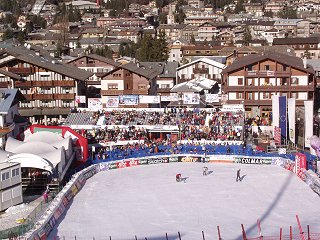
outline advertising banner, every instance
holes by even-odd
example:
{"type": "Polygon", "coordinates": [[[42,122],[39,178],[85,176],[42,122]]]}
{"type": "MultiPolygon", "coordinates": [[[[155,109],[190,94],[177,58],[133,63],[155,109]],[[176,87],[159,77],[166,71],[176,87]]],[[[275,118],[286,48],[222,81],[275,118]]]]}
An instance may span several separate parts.
{"type": "Polygon", "coordinates": [[[146,159],[139,159],[139,161],[138,159],[139,165],[144,165],[148,164],[148,160],[146,159]]]}
{"type": "Polygon", "coordinates": [[[231,112],[244,111],[244,105],[242,104],[224,104],[222,107],[221,111],[225,112],[229,111],[228,112],[230,111],[231,112]]]}
{"type": "Polygon", "coordinates": [[[106,101],[106,107],[109,108],[118,108],[119,106],[119,97],[117,96],[107,96],[105,97],[106,101]]]}
{"type": "Polygon", "coordinates": [[[234,156],[228,155],[211,155],[213,156],[209,156],[208,159],[209,162],[217,163],[221,162],[219,163],[233,163],[234,161],[234,156]]]}
{"type": "Polygon", "coordinates": [[[109,164],[107,163],[100,163],[99,166],[100,171],[105,171],[109,169],[109,164]]]}
{"type": "Polygon", "coordinates": [[[162,158],[158,158],[148,159],[148,164],[156,164],[165,163],[169,163],[169,159],[168,157],[164,157],[162,158]]]}
{"type": "Polygon", "coordinates": [[[69,202],[67,198],[65,196],[63,197],[62,198],[62,202],[65,207],[67,206],[69,202]]]}
{"type": "Polygon", "coordinates": [[[200,95],[196,93],[184,93],[183,96],[183,103],[186,104],[199,104],[200,102],[200,95]]]}
{"type": "Polygon", "coordinates": [[[115,163],[110,163],[109,162],[108,167],[110,170],[113,169],[117,169],[117,164],[115,163]]]}
{"type": "Polygon", "coordinates": [[[125,161],[126,167],[138,166],[139,165],[139,161],[137,160],[127,160],[129,161],[125,161]]]}
{"type": "Polygon", "coordinates": [[[184,157],[177,157],[179,158],[179,162],[202,162],[202,157],[190,156],[186,156],[184,157]]]}
{"type": "Polygon", "coordinates": [[[154,104],[160,103],[160,96],[154,96],[144,95],[140,95],[139,98],[139,103],[154,104]]]}
{"type": "Polygon", "coordinates": [[[85,173],[84,171],[83,176],[85,179],[88,179],[92,177],[95,173],[95,169],[93,168],[88,169],[85,173]]]}
{"type": "Polygon", "coordinates": [[[301,153],[296,153],[295,158],[295,171],[298,177],[299,176],[303,181],[304,179],[305,178],[303,173],[306,168],[307,168],[307,164],[306,155],[301,153]]]}
{"type": "Polygon", "coordinates": [[[47,237],[49,235],[52,229],[51,225],[48,223],[44,226],[43,230],[45,231],[47,237]]]}
{"type": "MultiPolygon", "coordinates": [[[[272,123],[274,128],[277,127],[279,128],[279,96],[275,95],[272,95],[272,123]]],[[[274,133],[275,135],[275,132],[274,133]]]]}
{"type": "Polygon", "coordinates": [[[161,101],[178,101],[179,99],[178,95],[176,94],[172,94],[170,95],[161,95],[161,101]]]}
{"type": "Polygon", "coordinates": [[[281,128],[280,128],[276,126],[274,126],[274,140],[276,144],[281,144],[281,128]]]}
{"type": "Polygon", "coordinates": [[[122,95],[120,96],[119,97],[119,105],[138,105],[139,101],[139,99],[138,95],[122,95]]]}
{"type": "Polygon", "coordinates": [[[52,216],[49,221],[49,225],[50,224],[52,228],[54,227],[57,221],[56,220],[54,216],[52,216]]]}
{"type": "Polygon", "coordinates": [[[219,95],[217,94],[205,94],[205,96],[206,102],[210,103],[219,102],[219,95]]]}
{"type": "Polygon", "coordinates": [[[75,184],[73,186],[72,184],[71,191],[73,195],[73,196],[77,196],[76,195],[78,192],[78,190],[75,184]]]}
{"type": "Polygon", "coordinates": [[[77,103],[86,103],[86,96],[76,96],[75,101],[77,103]]]}
{"type": "Polygon", "coordinates": [[[71,190],[67,191],[65,194],[65,196],[67,199],[69,203],[73,198],[74,195],[73,194],[71,190]]]}
{"type": "Polygon", "coordinates": [[[290,141],[294,143],[295,145],[295,128],[296,120],[295,122],[296,112],[296,99],[294,98],[289,98],[288,101],[288,115],[289,133],[289,137],[290,141]]]}
{"type": "Polygon", "coordinates": [[[254,157],[235,157],[235,163],[248,164],[271,164],[272,162],[272,158],[268,158],[254,157]]]}
{"type": "Polygon", "coordinates": [[[279,108],[280,120],[279,125],[281,129],[281,135],[283,138],[287,138],[287,100],[286,96],[280,96],[279,99],[279,108]]]}
{"type": "Polygon", "coordinates": [[[305,147],[311,148],[310,147],[310,138],[312,137],[313,133],[313,101],[304,101],[305,113],[305,124],[304,122],[305,128],[305,147]]]}
{"type": "Polygon", "coordinates": [[[102,110],[102,102],[101,98],[88,98],[88,107],[91,111],[95,111],[102,110]]]}

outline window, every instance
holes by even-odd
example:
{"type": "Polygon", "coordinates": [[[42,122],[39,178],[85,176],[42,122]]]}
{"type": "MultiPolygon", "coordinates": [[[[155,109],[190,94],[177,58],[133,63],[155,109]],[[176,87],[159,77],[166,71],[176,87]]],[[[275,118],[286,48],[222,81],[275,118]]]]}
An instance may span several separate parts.
{"type": "Polygon", "coordinates": [[[146,84],[138,84],[138,89],[146,89],[146,84]]]}
{"type": "Polygon", "coordinates": [[[248,65],[247,67],[247,71],[252,71],[253,70],[253,66],[252,65],[248,65]]]}
{"type": "Polygon", "coordinates": [[[252,78],[248,78],[247,81],[247,86],[252,86],[253,84],[253,79],[252,78]]]}
{"type": "Polygon", "coordinates": [[[71,88],[69,87],[63,87],[62,89],[62,93],[70,93],[71,92],[71,88]]]}
{"type": "Polygon", "coordinates": [[[239,99],[243,99],[243,93],[241,92],[237,92],[236,94],[236,98],[239,99]]]}
{"type": "Polygon", "coordinates": [[[2,175],[1,180],[4,181],[8,179],[9,179],[10,175],[9,176],[9,172],[6,172],[2,173],[2,175]]]}
{"type": "Polygon", "coordinates": [[[112,83],[113,84],[108,84],[108,90],[114,89],[117,90],[118,88],[118,84],[112,83]]]}
{"type": "Polygon", "coordinates": [[[170,84],[161,84],[161,89],[170,88],[170,84]]]}
{"type": "Polygon", "coordinates": [[[268,71],[270,70],[270,65],[265,65],[265,70],[268,71]]]}
{"type": "Polygon", "coordinates": [[[12,169],[12,177],[19,176],[19,171],[20,173],[19,168],[15,169],[12,169]]]}
{"type": "Polygon", "coordinates": [[[297,85],[298,83],[298,78],[297,77],[293,77],[292,79],[291,77],[291,85],[297,85]]]}
{"type": "Polygon", "coordinates": [[[283,71],[287,71],[287,65],[283,65],[283,71]]]}
{"type": "Polygon", "coordinates": [[[247,99],[249,100],[253,100],[253,93],[252,92],[248,92],[247,95],[247,99]]]}
{"type": "Polygon", "coordinates": [[[271,98],[271,94],[268,92],[264,92],[263,95],[263,99],[270,99],[271,98]]]}
{"type": "Polygon", "coordinates": [[[238,85],[243,85],[243,78],[238,78],[238,85]]]}

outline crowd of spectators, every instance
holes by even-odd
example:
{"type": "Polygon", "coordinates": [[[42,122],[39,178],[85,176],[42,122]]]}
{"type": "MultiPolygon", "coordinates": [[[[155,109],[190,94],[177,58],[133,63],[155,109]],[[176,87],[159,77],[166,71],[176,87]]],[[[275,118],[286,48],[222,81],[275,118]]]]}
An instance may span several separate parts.
{"type": "Polygon", "coordinates": [[[123,141],[128,140],[150,140],[148,131],[140,125],[169,125],[178,126],[179,130],[179,140],[199,140],[203,139],[208,140],[241,140],[242,130],[241,130],[244,123],[243,112],[209,112],[196,110],[176,109],[172,109],[167,111],[161,112],[134,111],[120,110],[97,112],[94,117],[103,116],[104,118],[104,125],[109,125],[109,127],[101,128],[98,127],[91,130],[81,130],[80,133],[92,142],[98,142],[102,143],[123,141]],[[124,128],[118,125],[129,126],[129,127],[124,128]],[[111,124],[113,127],[109,128],[111,124]]]}
{"type": "Polygon", "coordinates": [[[151,112],[147,111],[136,111],[118,110],[101,112],[99,116],[104,116],[104,125],[175,125],[179,124],[184,125],[204,125],[207,113],[204,111],[194,110],[192,111],[184,109],[177,109],[173,108],[169,110],[167,109],[163,112],[159,112],[155,111],[151,112]]]}
{"type": "Polygon", "coordinates": [[[194,154],[212,154],[216,153],[225,154],[253,154],[254,150],[250,147],[242,144],[240,145],[232,145],[220,143],[218,144],[214,143],[206,144],[196,143],[192,143],[180,144],[176,142],[164,141],[147,141],[143,143],[139,143],[114,146],[103,146],[95,148],[95,152],[91,153],[96,161],[110,160],[114,160],[133,157],[140,157],[149,156],[154,154],[159,155],[165,155],[185,153],[194,154]]]}

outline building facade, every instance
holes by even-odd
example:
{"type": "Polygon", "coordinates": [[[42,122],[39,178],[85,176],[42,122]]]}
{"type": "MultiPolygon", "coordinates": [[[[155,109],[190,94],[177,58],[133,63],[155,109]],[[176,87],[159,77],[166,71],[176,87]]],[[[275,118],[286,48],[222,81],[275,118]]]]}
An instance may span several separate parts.
{"type": "Polygon", "coordinates": [[[250,55],[243,57],[226,68],[222,71],[223,78],[222,83],[222,91],[228,97],[227,103],[234,104],[239,104],[243,103],[246,109],[247,116],[255,116],[257,112],[261,116],[269,114],[272,110],[272,104],[271,99],[272,95],[286,96],[289,98],[296,98],[297,106],[303,106],[305,100],[313,100],[315,93],[315,80],[313,68],[308,66],[302,59],[278,53],[266,52],[266,53],[250,55]]]}
{"type": "Polygon", "coordinates": [[[83,70],[70,65],[61,63],[52,58],[44,53],[21,47],[16,48],[6,49],[0,53],[0,69],[19,76],[19,79],[13,79],[13,81],[8,82],[6,78],[0,78],[0,83],[2,87],[13,88],[19,89],[26,99],[19,104],[20,110],[20,114],[31,118],[31,122],[46,122],[48,118],[58,118],[68,114],[71,108],[79,106],[75,101],[78,96],[86,95],[85,81],[94,74],[83,70]]]}

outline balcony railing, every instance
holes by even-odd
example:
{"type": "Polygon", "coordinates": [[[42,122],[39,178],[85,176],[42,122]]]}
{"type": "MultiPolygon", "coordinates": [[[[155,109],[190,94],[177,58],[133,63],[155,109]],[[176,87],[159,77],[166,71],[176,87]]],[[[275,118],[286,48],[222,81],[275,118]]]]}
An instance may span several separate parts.
{"type": "Polygon", "coordinates": [[[255,92],[260,91],[268,91],[272,92],[279,91],[313,91],[315,90],[315,86],[311,85],[282,85],[278,86],[266,85],[262,85],[260,86],[224,86],[222,87],[224,91],[251,91],[255,92]]]}
{"type": "Polygon", "coordinates": [[[39,100],[53,100],[53,94],[33,94],[32,97],[32,99],[39,100]]]}
{"type": "Polygon", "coordinates": [[[245,77],[288,77],[292,74],[291,73],[290,71],[258,71],[254,70],[252,71],[246,71],[245,73],[245,77]]]}
{"type": "Polygon", "coordinates": [[[51,80],[49,81],[32,81],[32,86],[39,87],[49,87],[53,86],[53,81],[51,80]]]}
{"type": "Polygon", "coordinates": [[[0,82],[0,88],[6,88],[10,85],[9,84],[8,82],[0,82]]]}
{"type": "Polygon", "coordinates": [[[12,124],[6,124],[5,126],[1,127],[0,128],[0,134],[6,134],[14,130],[15,126],[15,123],[10,123],[12,124]]]}
{"type": "Polygon", "coordinates": [[[20,67],[16,68],[18,67],[9,67],[8,70],[8,72],[10,72],[18,74],[30,74],[34,72],[30,67],[28,68],[20,67]]]}
{"type": "Polygon", "coordinates": [[[207,68],[194,68],[193,71],[194,74],[209,74],[209,69],[207,68]]]}
{"type": "Polygon", "coordinates": [[[67,94],[54,94],[54,99],[63,100],[73,100],[75,99],[75,95],[74,93],[71,93],[67,94]]]}
{"type": "Polygon", "coordinates": [[[157,91],[159,93],[170,93],[171,88],[158,88],[157,91]]]}
{"type": "Polygon", "coordinates": [[[31,81],[15,81],[14,84],[15,87],[31,87],[32,85],[31,81]]]}
{"type": "Polygon", "coordinates": [[[73,80],[55,80],[53,81],[54,85],[55,86],[70,87],[76,86],[75,85],[75,81],[73,80]]]}

